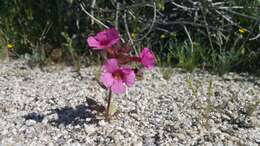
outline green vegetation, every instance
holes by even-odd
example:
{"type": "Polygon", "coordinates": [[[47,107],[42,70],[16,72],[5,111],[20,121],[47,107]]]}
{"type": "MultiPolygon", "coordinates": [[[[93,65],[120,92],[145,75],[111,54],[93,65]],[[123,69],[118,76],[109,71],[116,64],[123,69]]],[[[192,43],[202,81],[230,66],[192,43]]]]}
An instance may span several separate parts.
{"type": "MultiPolygon", "coordinates": [[[[196,68],[201,68],[221,75],[229,71],[260,73],[260,52],[259,48],[260,44],[260,13],[260,0],[252,0],[248,1],[240,0],[229,0],[225,1],[217,0],[211,1],[191,0],[173,0],[175,1],[156,0],[148,2],[144,0],[113,0],[109,1],[103,0],[96,1],[92,0],[13,0],[9,1],[5,0],[0,0],[0,54],[1,58],[10,56],[15,58],[24,57],[28,58],[37,64],[46,64],[50,60],[55,62],[64,61],[74,65],[76,72],[80,70],[81,63],[91,64],[100,61],[96,53],[87,48],[86,43],[86,37],[101,30],[106,26],[114,26],[121,32],[122,40],[131,40],[128,44],[134,48],[133,53],[142,48],[142,44],[148,44],[157,56],[157,64],[166,68],[171,67],[180,67],[192,72],[196,68]],[[8,44],[14,45],[8,50],[8,44]],[[90,17],[95,18],[101,22],[96,21],[90,17]]],[[[165,77],[167,80],[172,71],[165,68],[165,77]]]]}

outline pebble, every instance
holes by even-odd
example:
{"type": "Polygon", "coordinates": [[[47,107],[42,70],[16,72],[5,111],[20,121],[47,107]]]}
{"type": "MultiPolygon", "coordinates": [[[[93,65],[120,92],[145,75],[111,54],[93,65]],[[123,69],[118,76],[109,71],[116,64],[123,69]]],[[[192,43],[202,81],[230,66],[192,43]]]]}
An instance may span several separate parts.
{"type": "Polygon", "coordinates": [[[29,119],[28,121],[27,119],[25,124],[28,126],[32,126],[36,124],[36,121],[34,120],[29,119]]]}
{"type": "Polygon", "coordinates": [[[104,120],[100,120],[102,121],[99,121],[98,125],[99,123],[99,126],[105,126],[107,124],[104,120]]]}
{"type": "Polygon", "coordinates": [[[133,143],[133,146],[143,146],[143,144],[141,140],[138,141],[133,143]]]}

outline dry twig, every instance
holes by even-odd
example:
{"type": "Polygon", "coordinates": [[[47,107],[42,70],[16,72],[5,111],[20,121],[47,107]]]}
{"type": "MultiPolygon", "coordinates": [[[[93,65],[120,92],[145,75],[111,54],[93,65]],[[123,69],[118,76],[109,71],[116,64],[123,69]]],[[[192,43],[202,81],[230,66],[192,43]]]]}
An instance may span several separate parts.
{"type": "Polygon", "coordinates": [[[82,3],[80,3],[81,8],[84,13],[86,14],[94,21],[106,28],[110,28],[92,15],[84,8],[84,4],[82,3]]]}

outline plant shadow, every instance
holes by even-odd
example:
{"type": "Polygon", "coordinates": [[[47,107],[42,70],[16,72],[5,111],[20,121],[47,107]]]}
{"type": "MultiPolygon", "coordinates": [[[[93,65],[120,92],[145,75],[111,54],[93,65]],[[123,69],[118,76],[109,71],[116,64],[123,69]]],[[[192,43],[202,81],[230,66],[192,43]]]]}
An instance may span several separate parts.
{"type": "Polygon", "coordinates": [[[81,104],[79,105],[74,108],[66,106],[62,108],[51,109],[52,113],[56,113],[58,117],[57,119],[51,121],[51,124],[53,124],[57,126],[62,124],[62,125],[66,126],[69,125],[73,125],[73,126],[77,125],[90,124],[94,124],[98,123],[100,119],[97,119],[97,113],[103,113],[105,110],[104,106],[103,106],[99,104],[94,100],[90,98],[86,97],[86,104],[81,104]]]}
{"type": "Polygon", "coordinates": [[[240,76],[243,78],[238,78],[234,77],[233,79],[225,78],[224,79],[225,81],[229,81],[232,80],[236,82],[249,82],[257,86],[260,86],[260,83],[256,80],[258,80],[258,78],[253,76],[254,77],[249,78],[249,76],[244,74],[240,74],[240,76]]]}
{"type": "Polygon", "coordinates": [[[103,113],[105,110],[104,106],[103,106],[99,104],[94,100],[90,98],[86,97],[86,103],[78,105],[74,107],[71,107],[67,106],[59,108],[52,109],[48,110],[51,112],[47,115],[44,115],[34,112],[28,114],[24,116],[23,117],[27,120],[31,119],[36,121],[37,122],[42,122],[45,116],[48,116],[55,114],[58,116],[54,116],[55,118],[52,118],[52,115],[50,120],[47,122],[54,126],[64,125],[66,127],[67,125],[71,125],[73,126],[77,125],[90,124],[94,124],[98,123],[100,119],[97,118],[97,114],[99,113],[103,113]]]}
{"type": "Polygon", "coordinates": [[[37,122],[42,122],[43,118],[44,120],[44,115],[34,112],[30,112],[32,113],[28,113],[28,114],[23,116],[24,119],[27,120],[33,120],[37,122]]]}

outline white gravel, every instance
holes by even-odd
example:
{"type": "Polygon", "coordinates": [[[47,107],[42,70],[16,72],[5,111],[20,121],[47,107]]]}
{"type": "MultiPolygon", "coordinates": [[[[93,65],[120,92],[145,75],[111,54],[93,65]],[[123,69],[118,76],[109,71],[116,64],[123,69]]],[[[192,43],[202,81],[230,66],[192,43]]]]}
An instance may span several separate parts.
{"type": "Polygon", "coordinates": [[[246,74],[240,75],[233,73],[221,77],[204,72],[197,71],[193,73],[187,73],[175,68],[172,76],[168,81],[163,79],[162,75],[159,68],[156,68],[150,73],[146,71],[144,80],[136,82],[135,86],[129,89],[127,94],[119,95],[113,95],[113,100],[118,106],[118,110],[113,117],[111,123],[105,122],[103,117],[98,109],[102,109],[101,105],[105,105],[106,91],[99,86],[95,79],[95,71],[97,67],[89,67],[81,69],[81,76],[74,72],[71,67],[50,66],[43,69],[36,68],[32,69],[28,67],[25,61],[11,61],[13,62],[0,64],[0,145],[31,145],[35,146],[48,145],[96,145],[129,146],[184,145],[242,145],[255,146],[260,145],[260,79],[246,74]]]}

